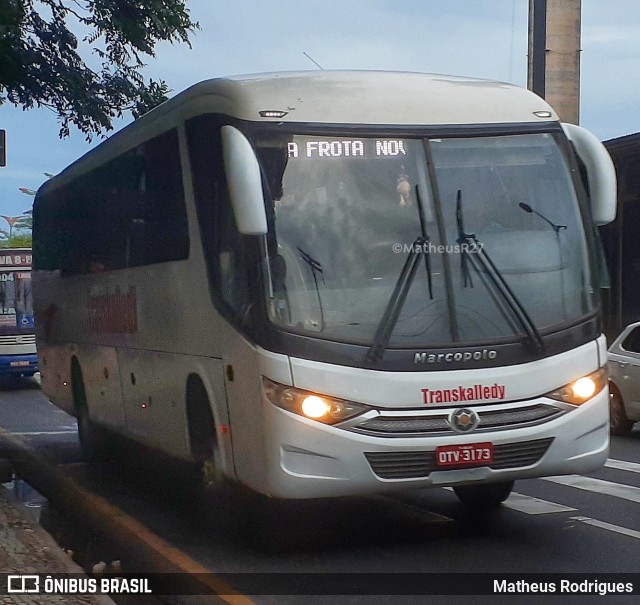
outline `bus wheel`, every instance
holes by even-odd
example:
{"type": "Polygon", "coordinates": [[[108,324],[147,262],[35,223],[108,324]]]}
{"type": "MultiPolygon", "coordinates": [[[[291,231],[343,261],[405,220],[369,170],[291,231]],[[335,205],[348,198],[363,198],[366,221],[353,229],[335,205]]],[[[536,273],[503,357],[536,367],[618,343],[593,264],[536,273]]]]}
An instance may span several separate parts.
{"type": "Polygon", "coordinates": [[[613,435],[620,436],[628,434],[631,430],[633,425],[633,421],[629,420],[626,414],[623,401],[618,389],[614,385],[610,383],[610,397],[609,401],[610,415],[610,433],[613,435]]]}
{"type": "Polygon", "coordinates": [[[453,489],[459,499],[464,505],[482,508],[493,508],[498,506],[508,498],[514,485],[514,481],[504,481],[502,482],[490,483],[474,485],[456,486],[453,489]]]}
{"type": "Polygon", "coordinates": [[[220,483],[224,480],[216,434],[215,425],[208,396],[202,382],[199,377],[193,375],[187,380],[186,399],[186,405],[190,451],[197,468],[200,482],[203,486],[209,483],[220,483]]]}
{"type": "Polygon", "coordinates": [[[72,392],[76,413],[78,428],[78,432],[83,458],[88,462],[98,462],[105,461],[108,457],[109,448],[107,436],[103,430],[92,422],[89,416],[85,387],[80,367],[76,360],[74,360],[71,373],[72,387],[72,392]]]}

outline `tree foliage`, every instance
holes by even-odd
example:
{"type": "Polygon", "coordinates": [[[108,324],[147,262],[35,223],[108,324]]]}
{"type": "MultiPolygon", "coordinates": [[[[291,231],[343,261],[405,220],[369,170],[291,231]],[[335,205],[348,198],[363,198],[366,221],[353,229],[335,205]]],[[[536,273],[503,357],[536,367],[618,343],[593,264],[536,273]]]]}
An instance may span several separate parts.
{"type": "Polygon", "coordinates": [[[24,247],[29,249],[32,245],[33,211],[28,209],[19,217],[7,217],[0,215],[9,225],[9,231],[0,227],[0,248],[24,247]],[[11,223],[7,220],[10,219],[11,223]]]}
{"type": "Polygon", "coordinates": [[[4,230],[0,230],[0,249],[5,248],[32,248],[32,233],[20,233],[9,236],[4,230]]]}
{"type": "Polygon", "coordinates": [[[60,137],[68,136],[71,123],[89,138],[112,128],[112,120],[129,110],[136,118],[165,100],[169,89],[165,81],[145,80],[141,73],[145,57],[155,57],[155,45],[160,41],[189,43],[189,34],[199,27],[191,21],[185,0],[0,0],[0,105],[4,100],[27,109],[38,106],[49,107],[58,114],[61,125],[60,137]],[[84,60],[79,48],[91,49],[91,56],[84,60]],[[80,45],[75,32],[83,32],[80,45]]]}
{"type": "Polygon", "coordinates": [[[14,226],[14,228],[20,230],[32,230],[33,226],[33,210],[26,210],[20,218],[18,222],[14,226]]]}

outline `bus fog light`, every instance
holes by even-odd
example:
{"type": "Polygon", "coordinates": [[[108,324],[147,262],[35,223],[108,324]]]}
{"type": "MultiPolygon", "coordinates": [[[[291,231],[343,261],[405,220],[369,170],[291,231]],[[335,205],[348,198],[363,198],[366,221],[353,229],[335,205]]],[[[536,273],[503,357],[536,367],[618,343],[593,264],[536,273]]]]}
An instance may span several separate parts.
{"type": "Polygon", "coordinates": [[[327,424],[336,424],[359,415],[371,409],[367,406],[359,403],[335,398],[280,384],[263,377],[262,382],[264,395],[273,404],[281,408],[302,416],[327,424]]]}
{"type": "Polygon", "coordinates": [[[606,386],[608,377],[606,370],[602,368],[589,375],[580,378],[551,392],[546,394],[547,397],[560,401],[576,405],[581,405],[598,393],[606,386]]]}

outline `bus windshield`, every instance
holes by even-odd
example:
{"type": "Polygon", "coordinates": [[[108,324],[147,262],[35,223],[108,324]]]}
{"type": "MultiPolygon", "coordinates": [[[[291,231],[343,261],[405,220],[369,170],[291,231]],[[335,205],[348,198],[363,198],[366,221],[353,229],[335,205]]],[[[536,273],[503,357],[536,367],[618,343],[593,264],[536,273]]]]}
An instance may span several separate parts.
{"type": "Polygon", "coordinates": [[[31,283],[31,273],[24,271],[0,271],[0,333],[14,333],[21,330],[33,331],[33,303],[31,283]]]}
{"type": "Polygon", "coordinates": [[[518,314],[495,285],[496,274],[503,278],[537,331],[542,332],[583,317],[596,309],[587,240],[569,167],[555,135],[547,133],[492,136],[439,138],[347,137],[263,133],[254,139],[267,181],[273,211],[269,239],[272,287],[268,288],[270,319],[281,328],[332,340],[372,345],[409,254],[424,256],[411,279],[387,345],[393,347],[422,347],[453,342],[473,343],[524,337],[518,314]],[[479,247],[491,260],[491,265],[477,262],[479,247]]]}

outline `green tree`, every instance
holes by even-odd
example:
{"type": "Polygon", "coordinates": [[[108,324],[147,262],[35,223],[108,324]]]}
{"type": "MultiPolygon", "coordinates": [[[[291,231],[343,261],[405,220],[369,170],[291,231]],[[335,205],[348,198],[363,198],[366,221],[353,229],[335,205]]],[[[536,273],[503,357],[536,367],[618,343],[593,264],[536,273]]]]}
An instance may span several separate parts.
{"type": "Polygon", "coordinates": [[[7,232],[0,231],[0,249],[5,248],[32,248],[32,232],[15,234],[9,237],[7,232]]]}
{"type": "Polygon", "coordinates": [[[26,210],[20,218],[18,222],[15,226],[18,230],[27,230],[31,231],[33,227],[33,210],[26,210]]]}
{"type": "Polygon", "coordinates": [[[145,57],[155,57],[155,45],[160,41],[189,43],[188,35],[200,26],[191,21],[185,0],[0,0],[0,104],[7,101],[25,109],[43,106],[50,108],[58,114],[61,124],[60,137],[68,136],[71,123],[85,134],[87,139],[112,128],[112,120],[130,111],[136,118],[165,100],[169,89],[165,81],[145,80],[141,73],[145,57]],[[91,48],[94,59],[91,68],[79,53],[79,41],[71,29],[88,31],[82,40],[85,51],[91,48]]]}
{"type": "Polygon", "coordinates": [[[12,217],[0,215],[9,225],[9,230],[4,229],[0,229],[0,248],[12,248],[19,247],[28,248],[32,247],[32,233],[33,223],[32,210],[28,210],[23,215],[16,217],[12,217]]]}

